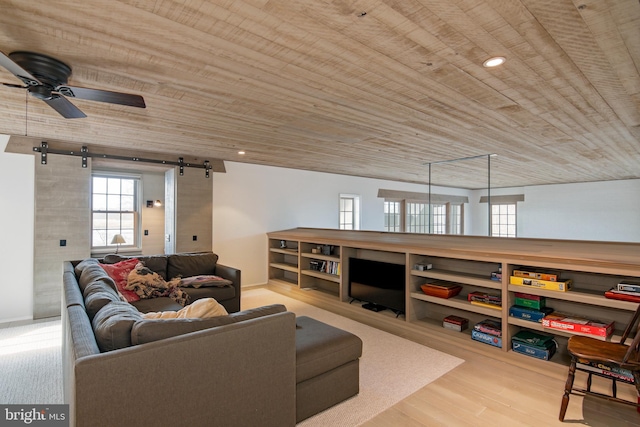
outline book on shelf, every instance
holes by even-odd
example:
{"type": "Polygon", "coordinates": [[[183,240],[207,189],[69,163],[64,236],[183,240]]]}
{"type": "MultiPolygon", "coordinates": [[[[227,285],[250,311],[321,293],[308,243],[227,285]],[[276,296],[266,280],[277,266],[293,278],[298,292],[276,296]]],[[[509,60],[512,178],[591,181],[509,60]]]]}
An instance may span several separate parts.
{"type": "Polygon", "coordinates": [[[550,271],[537,268],[525,267],[521,267],[513,271],[513,276],[527,278],[549,281],[559,281],[560,271],[550,271]]]}
{"type": "Polygon", "coordinates": [[[572,315],[555,312],[545,316],[542,320],[542,326],[546,328],[555,329],[588,336],[604,340],[612,334],[614,329],[614,321],[603,321],[572,315]]]}
{"type": "Polygon", "coordinates": [[[616,289],[617,291],[621,291],[632,292],[640,293],[640,281],[624,280],[621,281],[621,282],[617,284],[616,289]]]}
{"type": "Polygon", "coordinates": [[[610,291],[605,291],[604,295],[606,298],[619,300],[624,301],[640,303],[640,293],[636,293],[623,291],[616,291],[614,287],[610,291]]]}
{"type": "Polygon", "coordinates": [[[472,339],[477,341],[497,347],[502,348],[502,338],[494,335],[485,333],[474,329],[472,332],[472,339]]]}
{"type": "Polygon", "coordinates": [[[476,331],[491,335],[498,337],[502,336],[502,328],[501,322],[496,320],[490,319],[486,319],[474,325],[473,329],[476,331]]]}
{"type": "Polygon", "coordinates": [[[532,287],[533,288],[557,291],[565,292],[570,290],[572,287],[572,281],[571,279],[555,281],[549,281],[538,279],[533,279],[515,276],[510,276],[510,284],[515,285],[532,287]]]}
{"type": "Polygon", "coordinates": [[[521,306],[515,305],[509,308],[509,316],[529,321],[541,323],[543,318],[547,315],[553,312],[553,308],[545,307],[540,310],[521,306]]]}

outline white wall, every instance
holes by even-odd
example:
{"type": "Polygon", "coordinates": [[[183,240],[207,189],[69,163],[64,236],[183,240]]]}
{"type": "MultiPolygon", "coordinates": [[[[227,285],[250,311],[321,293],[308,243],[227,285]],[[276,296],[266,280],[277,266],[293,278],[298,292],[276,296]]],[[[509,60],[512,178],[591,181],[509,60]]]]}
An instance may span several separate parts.
{"type": "MultiPolygon", "coordinates": [[[[517,203],[517,237],[636,242],[640,242],[640,179],[537,186],[496,189],[491,191],[491,195],[500,195],[523,194],[525,201],[517,203]]],[[[470,209],[473,213],[473,235],[487,235],[487,205],[478,203],[480,195],[486,195],[486,191],[476,191],[470,199],[470,209]]]]}
{"type": "MultiPolygon", "coordinates": [[[[220,255],[220,263],[242,269],[242,285],[261,284],[267,282],[267,241],[266,232],[299,227],[338,228],[339,195],[344,193],[360,195],[362,216],[360,229],[382,231],[384,227],[383,204],[384,200],[377,197],[379,188],[402,191],[427,192],[428,186],[414,184],[264,166],[226,162],[226,174],[213,174],[213,201],[213,251],[220,255]]],[[[459,195],[466,192],[460,190],[432,187],[432,193],[459,195]]]]}
{"type": "Polygon", "coordinates": [[[0,322],[6,322],[15,320],[32,319],[33,309],[34,208],[34,155],[29,155],[8,153],[4,152],[9,137],[5,135],[0,135],[0,234],[3,238],[0,247],[0,269],[3,273],[0,282],[0,292],[3,296],[0,300],[0,322]]]}

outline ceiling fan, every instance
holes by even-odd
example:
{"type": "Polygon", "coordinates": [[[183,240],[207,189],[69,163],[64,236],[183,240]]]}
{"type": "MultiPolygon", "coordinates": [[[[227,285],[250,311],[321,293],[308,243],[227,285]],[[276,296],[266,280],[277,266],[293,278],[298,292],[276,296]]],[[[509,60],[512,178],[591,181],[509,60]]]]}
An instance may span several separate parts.
{"type": "Polygon", "coordinates": [[[42,100],[66,119],[87,117],[84,113],[68,100],[67,97],[145,108],[146,107],[143,96],[102,90],[69,86],[66,82],[71,74],[71,68],[63,62],[46,55],[32,52],[18,51],[6,55],[0,51],[0,64],[24,83],[24,86],[7,83],[2,83],[7,86],[25,89],[34,97],[42,100]]]}

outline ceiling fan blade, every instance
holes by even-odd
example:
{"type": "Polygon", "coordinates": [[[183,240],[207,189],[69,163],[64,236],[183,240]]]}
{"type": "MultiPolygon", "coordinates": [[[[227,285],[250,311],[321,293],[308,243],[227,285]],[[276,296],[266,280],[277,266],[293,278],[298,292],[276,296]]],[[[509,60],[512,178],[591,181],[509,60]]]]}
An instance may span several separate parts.
{"type": "Polygon", "coordinates": [[[63,95],[69,97],[74,97],[80,99],[95,101],[124,105],[141,108],[146,108],[144,100],[142,96],[130,94],[109,91],[94,89],[83,88],[67,86],[60,86],[55,90],[63,95]]]}
{"type": "Polygon", "coordinates": [[[16,63],[6,55],[0,51],[0,64],[6,69],[29,86],[41,85],[42,83],[32,75],[16,63]]]}
{"type": "Polygon", "coordinates": [[[68,119],[79,118],[83,118],[87,117],[84,113],[64,97],[58,95],[54,95],[48,99],[43,99],[46,103],[64,117],[68,119]]]}

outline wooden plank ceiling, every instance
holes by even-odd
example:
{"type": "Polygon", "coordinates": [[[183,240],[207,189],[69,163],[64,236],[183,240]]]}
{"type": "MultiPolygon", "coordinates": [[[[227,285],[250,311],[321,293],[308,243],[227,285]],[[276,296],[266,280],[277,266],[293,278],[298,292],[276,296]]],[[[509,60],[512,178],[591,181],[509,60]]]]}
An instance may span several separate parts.
{"type": "MultiPolygon", "coordinates": [[[[147,109],[73,99],[88,118],[66,120],[43,102],[26,94],[25,90],[0,85],[0,133],[78,144],[88,144],[94,150],[118,148],[178,156],[226,160],[411,182],[428,183],[428,163],[496,153],[491,160],[491,186],[500,187],[640,178],[640,2],[634,0],[85,0],[0,0],[0,52],[33,51],[53,56],[73,67],[70,85],[144,95],[147,109]],[[506,56],[506,64],[492,69],[482,67],[483,61],[492,56],[506,56]]],[[[432,184],[471,188],[487,186],[487,158],[432,165],[432,184]]],[[[21,83],[12,74],[1,68],[0,82],[21,83]]]]}

